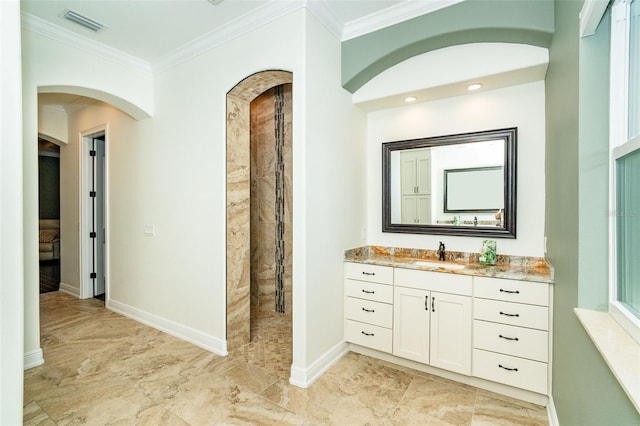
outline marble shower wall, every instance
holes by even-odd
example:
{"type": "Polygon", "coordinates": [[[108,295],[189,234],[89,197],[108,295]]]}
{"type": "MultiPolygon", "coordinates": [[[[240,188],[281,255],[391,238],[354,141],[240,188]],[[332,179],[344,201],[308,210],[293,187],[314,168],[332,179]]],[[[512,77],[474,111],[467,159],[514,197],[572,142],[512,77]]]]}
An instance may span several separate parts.
{"type": "MultiPolygon", "coordinates": [[[[274,312],[276,300],[276,272],[277,268],[276,243],[277,228],[276,195],[276,150],[275,119],[275,87],[258,96],[251,104],[251,173],[250,186],[251,196],[250,200],[251,280],[251,306],[261,311],[274,312]]],[[[283,271],[285,306],[285,313],[291,315],[291,272],[292,268],[291,243],[292,234],[291,227],[291,181],[292,177],[291,162],[291,139],[292,116],[291,112],[292,84],[286,84],[281,87],[284,98],[284,143],[283,148],[284,178],[284,261],[282,265],[283,271]]]]}
{"type": "MultiPolygon", "coordinates": [[[[292,73],[284,71],[265,71],[250,76],[239,82],[227,95],[227,139],[226,143],[227,169],[227,221],[226,238],[227,243],[226,264],[227,288],[226,307],[227,325],[226,330],[227,348],[230,353],[237,350],[250,339],[250,275],[251,271],[250,254],[250,103],[261,94],[279,85],[292,82],[292,73]]],[[[291,167],[289,167],[286,197],[285,219],[291,224],[291,167]]],[[[285,151],[285,163],[291,164],[291,148],[285,151]]],[[[290,243],[285,257],[291,259],[291,247],[290,243]]],[[[291,231],[285,234],[286,241],[291,241],[291,231]]],[[[291,298],[289,289],[288,302],[288,311],[291,312],[290,304],[291,298]]],[[[284,131],[291,136],[291,124],[284,131]]],[[[286,280],[291,290],[291,276],[286,280]]],[[[291,106],[291,89],[287,96],[291,106]]],[[[287,121],[291,122],[291,112],[287,121]]]]}

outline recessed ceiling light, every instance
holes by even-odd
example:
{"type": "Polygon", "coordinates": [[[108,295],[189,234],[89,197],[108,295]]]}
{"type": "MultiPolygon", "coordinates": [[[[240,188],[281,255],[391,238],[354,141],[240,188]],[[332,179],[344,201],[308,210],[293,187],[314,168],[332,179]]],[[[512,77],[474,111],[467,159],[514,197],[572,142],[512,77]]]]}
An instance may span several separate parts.
{"type": "Polygon", "coordinates": [[[208,0],[211,4],[216,5],[217,5],[223,2],[223,0],[208,0]]]}
{"type": "Polygon", "coordinates": [[[71,21],[83,26],[93,31],[98,31],[104,28],[104,25],[97,22],[72,10],[67,10],[64,15],[64,18],[71,21]]]}
{"type": "Polygon", "coordinates": [[[404,98],[404,101],[407,103],[415,102],[417,99],[417,98],[413,96],[409,96],[409,97],[404,98]]]}
{"type": "Polygon", "coordinates": [[[474,91],[480,89],[482,86],[483,85],[479,83],[475,83],[470,85],[466,88],[470,91],[474,91]]]}

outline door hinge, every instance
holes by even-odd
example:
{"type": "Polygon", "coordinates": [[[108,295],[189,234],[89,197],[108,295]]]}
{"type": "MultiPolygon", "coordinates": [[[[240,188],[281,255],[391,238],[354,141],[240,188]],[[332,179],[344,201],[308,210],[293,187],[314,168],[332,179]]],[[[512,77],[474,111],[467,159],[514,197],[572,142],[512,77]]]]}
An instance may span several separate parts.
{"type": "Polygon", "coordinates": [[[90,238],[95,238],[97,237],[97,233],[95,232],[90,232],[90,238]]]}
{"type": "Polygon", "coordinates": [[[95,198],[97,195],[96,191],[90,191],[90,197],[95,198]]]}
{"type": "Polygon", "coordinates": [[[91,157],[95,157],[97,154],[96,150],[91,150],[90,149],[89,154],[91,157]]]}
{"type": "Polygon", "coordinates": [[[97,274],[96,272],[92,272],[91,274],[90,272],[90,277],[91,279],[95,279],[97,278],[97,274]]]}

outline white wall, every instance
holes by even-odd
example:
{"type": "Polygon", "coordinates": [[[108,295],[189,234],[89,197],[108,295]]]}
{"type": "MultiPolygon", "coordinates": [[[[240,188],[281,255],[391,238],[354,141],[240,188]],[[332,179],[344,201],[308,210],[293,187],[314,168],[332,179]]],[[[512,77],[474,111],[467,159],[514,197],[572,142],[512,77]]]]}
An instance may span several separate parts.
{"type": "Polygon", "coordinates": [[[498,254],[544,257],[544,149],[545,145],[544,82],[540,81],[506,88],[372,112],[368,114],[368,140],[367,145],[368,167],[368,244],[385,246],[436,249],[439,241],[444,241],[448,250],[471,252],[479,251],[482,238],[470,237],[382,233],[381,210],[381,144],[385,142],[511,127],[518,127],[517,200],[517,239],[497,239],[498,254]]]}
{"type": "MultiPolygon", "coordinates": [[[[345,249],[362,244],[360,230],[365,224],[366,186],[365,115],[353,106],[350,94],[341,87],[340,42],[310,14],[307,20],[306,72],[305,81],[306,94],[304,162],[297,165],[305,168],[305,180],[304,191],[294,191],[294,213],[303,202],[306,213],[303,231],[296,224],[293,232],[306,232],[306,241],[303,254],[297,250],[294,254],[294,263],[297,255],[304,258],[304,264],[299,270],[294,265],[294,300],[298,302],[294,309],[294,318],[300,312],[295,309],[304,303],[306,316],[306,365],[310,364],[340,342],[343,337],[343,270],[342,263],[345,249]],[[304,299],[295,291],[302,271],[306,281],[304,299]]],[[[297,149],[294,139],[294,156],[301,154],[297,149]]],[[[294,246],[300,241],[294,235],[294,246]]]]}
{"type": "Polygon", "coordinates": [[[22,116],[21,72],[20,59],[20,6],[18,1],[0,1],[0,81],[0,263],[0,425],[22,424],[23,388],[23,302],[22,187],[20,183],[22,179],[22,130],[21,126],[22,116]]]}

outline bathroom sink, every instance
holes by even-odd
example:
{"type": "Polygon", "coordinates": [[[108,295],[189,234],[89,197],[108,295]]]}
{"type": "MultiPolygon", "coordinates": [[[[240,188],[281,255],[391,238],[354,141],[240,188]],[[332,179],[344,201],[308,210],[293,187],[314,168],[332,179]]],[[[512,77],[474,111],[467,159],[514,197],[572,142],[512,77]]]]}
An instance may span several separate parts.
{"type": "Polygon", "coordinates": [[[444,262],[428,261],[414,261],[413,264],[417,266],[421,266],[433,268],[441,268],[457,270],[463,269],[466,266],[462,264],[457,264],[444,262]]]}

